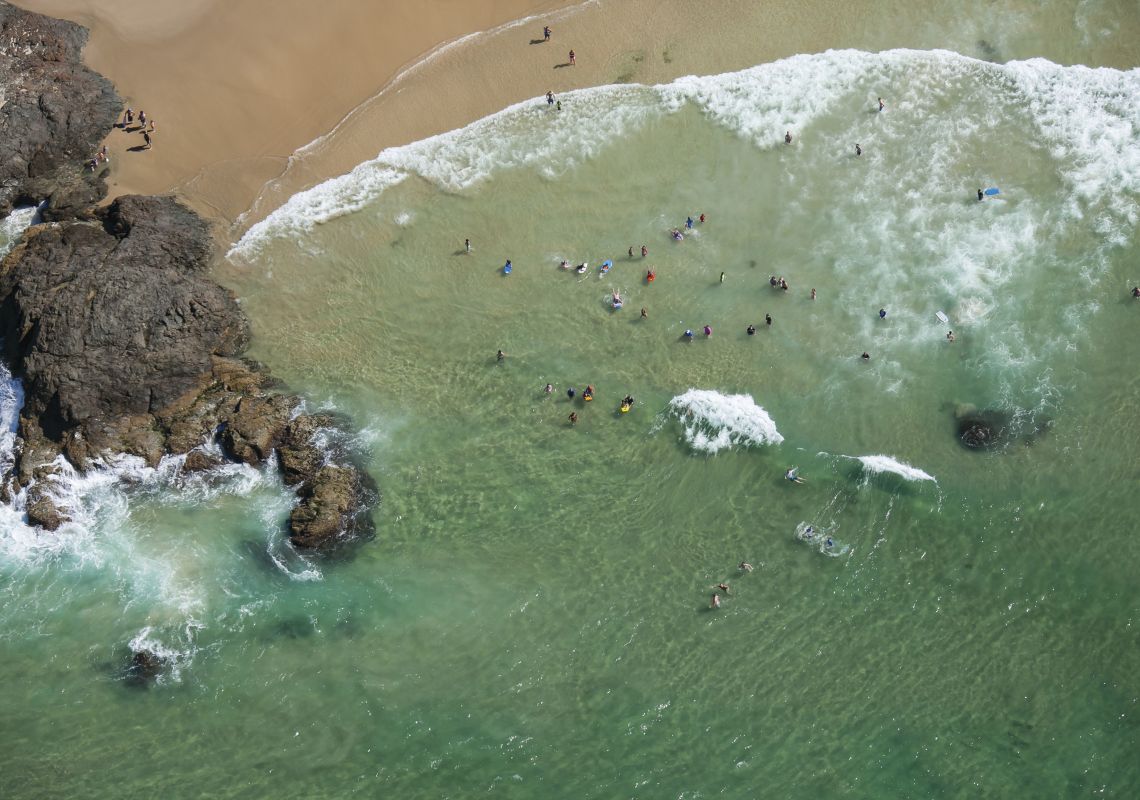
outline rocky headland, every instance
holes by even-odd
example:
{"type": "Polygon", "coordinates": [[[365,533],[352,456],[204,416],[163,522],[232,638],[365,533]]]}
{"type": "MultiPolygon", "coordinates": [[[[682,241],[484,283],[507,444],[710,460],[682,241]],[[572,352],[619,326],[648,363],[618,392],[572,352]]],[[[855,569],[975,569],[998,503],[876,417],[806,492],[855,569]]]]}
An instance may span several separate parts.
{"type": "Polygon", "coordinates": [[[45,489],[61,455],[82,472],[120,453],[138,456],[153,466],[166,455],[187,454],[183,470],[204,470],[216,465],[215,442],[227,458],[260,467],[275,456],[285,483],[299,496],[288,522],[288,536],[298,548],[324,548],[371,533],[371,508],[377,496],[368,475],[349,458],[322,445],[320,433],[340,423],[326,415],[302,413],[301,400],[283,391],[264,367],[241,357],[249,342],[249,326],[233,294],[208,277],[214,246],[207,223],[172,197],[123,196],[104,208],[94,206],[107,191],[99,175],[84,166],[114,124],[123,105],[108,82],[79,63],[86,32],[78,26],[0,5],[0,218],[16,204],[42,203],[43,224],[34,226],[0,264],[0,328],[5,358],[25,389],[12,474],[3,478],[5,496],[25,486],[28,521],[43,528],[56,529],[67,518],[45,489]]]}

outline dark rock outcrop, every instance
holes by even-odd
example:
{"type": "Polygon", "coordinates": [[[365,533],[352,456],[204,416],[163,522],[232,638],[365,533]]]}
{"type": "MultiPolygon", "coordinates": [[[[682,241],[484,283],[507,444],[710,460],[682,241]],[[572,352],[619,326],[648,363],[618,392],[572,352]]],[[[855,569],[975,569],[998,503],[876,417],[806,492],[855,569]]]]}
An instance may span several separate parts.
{"type": "Polygon", "coordinates": [[[6,215],[14,205],[33,204],[49,199],[44,218],[67,218],[82,214],[106,194],[102,176],[84,167],[114,124],[123,104],[109,81],[81,64],[81,51],[87,40],[87,30],[72,23],[31,13],[0,1],[0,217],[6,215]]]}
{"type": "MultiPolygon", "coordinates": [[[[210,252],[209,231],[201,219],[169,197],[122,197],[98,212],[93,220],[36,225],[0,265],[0,332],[12,370],[24,380],[25,403],[21,416],[15,478],[25,486],[48,475],[60,453],[82,471],[109,454],[134,454],[154,466],[164,454],[189,452],[206,441],[218,441],[230,459],[262,466],[278,451],[286,484],[295,487],[300,500],[289,521],[290,538],[300,547],[321,547],[370,532],[370,507],[376,495],[366,475],[341,454],[335,454],[317,444],[317,434],[334,423],[328,416],[298,414],[300,400],[282,392],[262,366],[238,357],[249,341],[249,327],[232,293],[210,280],[206,273],[210,252]]],[[[58,525],[50,507],[37,505],[33,523],[58,525]]],[[[184,469],[206,468],[195,456],[184,469]]]]}
{"type": "Polygon", "coordinates": [[[141,649],[133,652],[131,659],[125,670],[124,678],[127,684],[135,687],[146,688],[154,684],[168,664],[168,659],[150,650],[141,649]]]}

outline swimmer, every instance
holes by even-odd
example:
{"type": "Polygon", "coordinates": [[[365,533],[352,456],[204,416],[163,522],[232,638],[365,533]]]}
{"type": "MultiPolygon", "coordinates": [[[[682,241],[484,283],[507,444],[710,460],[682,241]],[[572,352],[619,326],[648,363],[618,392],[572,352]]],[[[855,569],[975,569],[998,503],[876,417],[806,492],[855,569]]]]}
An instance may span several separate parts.
{"type": "Polygon", "coordinates": [[[885,106],[883,100],[880,96],[878,99],[878,109],[881,113],[883,111],[885,106]]]}
{"type": "Polygon", "coordinates": [[[691,216],[688,216],[686,222],[686,228],[688,229],[692,229],[694,224],[694,222],[691,216]]]}
{"type": "Polygon", "coordinates": [[[957,339],[956,338],[952,330],[951,330],[947,333],[946,337],[949,342],[953,342],[957,339]]]}
{"type": "Polygon", "coordinates": [[[575,412],[571,412],[568,418],[571,425],[577,424],[578,420],[578,416],[575,412]]]}
{"type": "Polygon", "coordinates": [[[860,144],[856,143],[855,146],[855,152],[857,156],[861,156],[862,154],[862,150],[860,144]]]}
{"type": "Polygon", "coordinates": [[[723,283],[725,280],[725,273],[723,270],[720,274],[720,283],[723,283]]]}
{"type": "Polygon", "coordinates": [[[502,270],[506,273],[510,273],[512,271],[513,267],[511,260],[507,259],[502,270]]]}
{"type": "Polygon", "coordinates": [[[588,268],[588,262],[584,262],[579,264],[576,268],[577,273],[582,274],[586,272],[588,268]]]}
{"type": "Polygon", "coordinates": [[[879,318],[881,319],[885,319],[887,312],[882,307],[879,311],[879,318]]]}
{"type": "Polygon", "coordinates": [[[614,309],[619,309],[623,306],[623,302],[621,296],[616,290],[612,292],[612,305],[614,309]]]}
{"type": "Polygon", "coordinates": [[[753,324],[749,324],[746,330],[749,336],[755,335],[756,329],[753,324]]]}
{"type": "Polygon", "coordinates": [[[717,586],[718,589],[724,592],[725,596],[729,596],[730,592],[729,586],[725,583],[719,583],[717,586]]]}
{"type": "Polygon", "coordinates": [[[469,238],[465,238],[465,249],[466,253],[470,253],[472,249],[471,242],[469,238]]]}
{"type": "Polygon", "coordinates": [[[703,332],[706,337],[710,337],[713,333],[712,327],[706,324],[703,328],[703,332]]]}
{"type": "Polygon", "coordinates": [[[789,290],[789,286],[786,280],[781,277],[780,280],[780,286],[782,290],[786,292],[789,290]]]}
{"type": "Polygon", "coordinates": [[[676,228],[674,228],[671,233],[672,236],[675,241],[683,241],[684,237],[680,230],[676,228]]]}
{"type": "Polygon", "coordinates": [[[1131,293],[1133,298],[1140,299],[1140,286],[1133,288],[1131,293]]]}
{"type": "Polygon", "coordinates": [[[815,288],[812,288],[810,294],[810,299],[814,301],[816,299],[817,293],[815,288]]]}
{"type": "Polygon", "coordinates": [[[704,213],[699,214],[699,222],[703,224],[706,220],[706,217],[704,213]]]}
{"type": "Polygon", "coordinates": [[[560,268],[563,269],[569,269],[570,265],[568,261],[566,260],[562,260],[560,264],[560,268]]]}
{"type": "Polygon", "coordinates": [[[506,355],[500,348],[497,352],[497,360],[501,362],[505,359],[506,355]]]}
{"type": "Polygon", "coordinates": [[[691,329],[685,329],[683,336],[688,340],[692,341],[694,334],[691,329]]]}
{"type": "Polygon", "coordinates": [[[643,245],[641,247],[641,255],[643,258],[647,256],[648,252],[647,246],[643,245]]]}
{"type": "Polygon", "coordinates": [[[544,394],[548,395],[552,394],[553,390],[553,385],[549,383],[544,387],[544,394]]]}
{"type": "Polygon", "coordinates": [[[719,609],[720,605],[720,598],[718,594],[714,592],[711,597],[710,608],[715,609],[719,609]]]}
{"type": "Polygon", "coordinates": [[[634,250],[633,246],[630,246],[628,252],[628,256],[631,260],[634,256],[634,250]]]}
{"type": "Polygon", "coordinates": [[[648,316],[647,312],[647,308],[643,307],[641,310],[641,318],[646,320],[648,316]]]}
{"type": "Polygon", "coordinates": [[[651,269],[647,271],[646,279],[647,283],[652,283],[655,279],[656,275],[655,270],[651,269]]]}
{"type": "Polygon", "coordinates": [[[772,324],[772,318],[769,313],[768,315],[766,312],[765,317],[765,321],[766,325],[770,327],[772,324]]]}
{"type": "Polygon", "coordinates": [[[805,479],[804,479],[798,475],[798,467],[792,467],[787,470],[784,477],[791,482],[799,484],[805,483],[805,479]]]}
{"type": "Polygon", "coordinates": [[[860,357],[864,360],[870,360],[870,356],[868,352],[864,351],[860,357]]]}
{"type": "Polygon", "coordinates": [[[977,197],[978,201],[982,201],[984,199],[984,195],[983,190],[979,188],[977,191],[977,197]]]}
{"type": "Polygon", "coordinates": [[[827,548],[831,548],[834,546],[834,542],[831,537],[827,537],[825,541],[825,545],[827,548]]]}
{"type": "Polygon", "coordinates": [[[742,561],[738,567],[739,570],[745,572],[750,572],[753,570],[753,566],[746,561],[742,561]]]}
{"type": "Polygon", "coordinates": [[[814,537],[814,531],[813,527],[809,525],[803,532],[803,538],[808,541],[814,537]]]}
{"type": "Polygon", "coordinates": [[[569,400],[573,400],[576,394],[576,390],[572,387],[569,387],[566,393],[569,400]]]}

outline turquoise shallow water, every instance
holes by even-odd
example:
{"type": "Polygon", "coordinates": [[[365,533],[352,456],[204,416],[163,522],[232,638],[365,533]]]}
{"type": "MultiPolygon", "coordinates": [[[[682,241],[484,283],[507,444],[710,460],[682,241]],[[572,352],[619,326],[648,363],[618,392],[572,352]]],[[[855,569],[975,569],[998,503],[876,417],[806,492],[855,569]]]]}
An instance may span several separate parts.
{"type": "Polygon", "coordinates": [[[255,322],[255,354],[311,402],[347,412],[362,431],[353,443],[381,487],[376,539],[343,561],[311,562],[280,543],[289,497],[268,477],[239,469],[193,481],[121,464],[135,486],[92,477],[77,494],[81,524],[56,538],[36,538],[13,522],[3,542],[0,624],[10,691],[0,696],[7,746],[0,760],[12,796],[140,795],[336,797],[394,792],[416,797],[632,797],[1133,796],[1137,783],[1136,499],[1136,305],[1126,291],[1137,279],[1137,74],[1026,64],[996,67],[946,53],[831,53],[664,89],[634,87],[569,96],[559,117],[538,101],[452,137],[389,154],[351,179],[354,214],[335,190],[286,210],[265,238],[220,269],[255,322]],[[1008,418],[1008,441],[988,453],[968,452],[956,439],[955,416],[973,405],[1008,418]],[[169,654],[173,665],[149,691],[129,689],[119,674],[131,641],[169,654]],[[703,212],[709,218],[679,244],[667,232],[703,212]],[[599,390],[589,406],[563,394],[590,382],[599,390]],[[832,548],[801,538],[806,524],[833,538],[832,548]],[[732,592],[714,612],[708,597],[725,580],[732,592]],[[935,311],[948,313],[958,339],[948,343],[935,311]],[[584,276],[558,269],[561,259],[592,265],[584,276]],[[979,204],[973,191],[992,184],[1003,193],[979,204]],[[638,399],[631,414],[616,411],[627,391],[638,399]],[[606,302],[615,289],[627,303],[616,313],[606,302]],[[789,292],[771,289],[769,275],[785,276],[789,292]],[[797,464],[806,484],[782,479],[797,464]]]}

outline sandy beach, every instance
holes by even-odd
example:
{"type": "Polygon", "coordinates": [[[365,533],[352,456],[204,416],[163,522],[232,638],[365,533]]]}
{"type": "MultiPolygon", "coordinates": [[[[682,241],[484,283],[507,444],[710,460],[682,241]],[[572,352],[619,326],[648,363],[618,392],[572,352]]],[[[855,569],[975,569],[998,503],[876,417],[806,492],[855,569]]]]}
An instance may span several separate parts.
{"type": "MultiPolygon", "coordinates": [[[[665,82],[684,75],[734,70],[796,54],[842,47],[869,49],[952,46],[990,60],[1024,56],[1023,49],[1037,49],[1031,35],[1024,42],[984,40],[987,10],[964,17],[887,1],[857,16],[833,0],[697,7],[685,0],[564,3],[559,0],[476,0],[462,3],[403,0],[372,6],[346,2],[316,4],[302,0],[178,0],[19,0],[16,5],[81,23],[91,29],[86,62],[113,81],[128,105],[158,123],[151,151],[130,151],[142,138],[116,129],[107,141],[112,158],[111,195],[174,192],[217,224],[219,239],[230,242],[296,192],[344,172],[384,149],[453,129],[526,98],[600,84],[665,82]],[[885,12],[902,22],[885,28],[874,23],[885,12]],[[550,42],[541,40],[544,24],[554,29],[550,42]],[[576,50],[576,65],[569,65],[570,49],[576,50]]],[[[1067,53],[1042,49],[1042,54],[1064,63],[1067,53]]]]}

